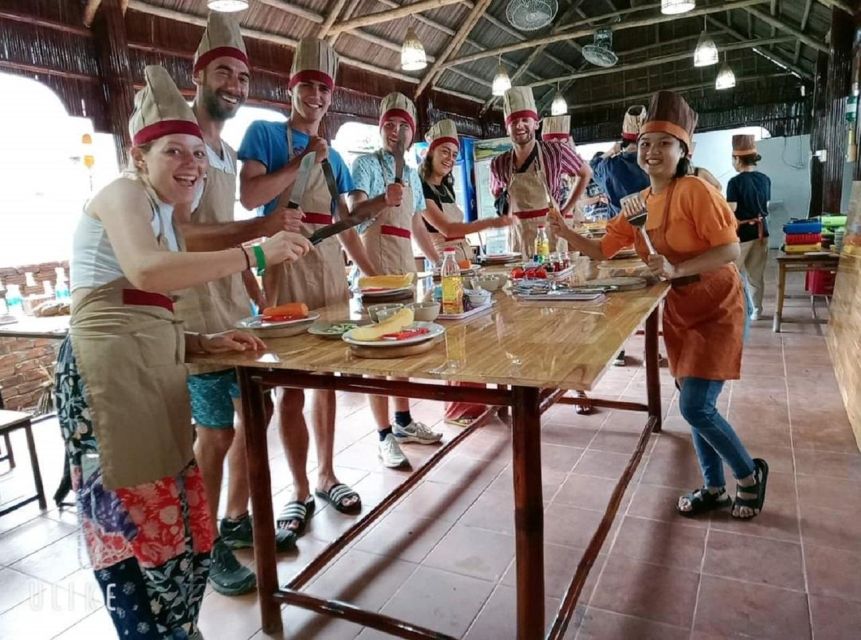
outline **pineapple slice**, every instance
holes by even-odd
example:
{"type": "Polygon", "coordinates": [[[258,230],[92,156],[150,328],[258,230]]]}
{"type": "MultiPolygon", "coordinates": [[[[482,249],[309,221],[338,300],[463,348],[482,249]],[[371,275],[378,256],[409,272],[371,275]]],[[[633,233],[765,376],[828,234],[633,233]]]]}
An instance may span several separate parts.
{"type": "Polygon", "coordinates": [[[379,339],[384,335],[397,332],[402,330],[410,325],[414,322],[414,310],[406,308],[400,310],[381,323],[359,327],[351,331],[350,335],[353,339],[361,341],[374,341],[379,339]]]}

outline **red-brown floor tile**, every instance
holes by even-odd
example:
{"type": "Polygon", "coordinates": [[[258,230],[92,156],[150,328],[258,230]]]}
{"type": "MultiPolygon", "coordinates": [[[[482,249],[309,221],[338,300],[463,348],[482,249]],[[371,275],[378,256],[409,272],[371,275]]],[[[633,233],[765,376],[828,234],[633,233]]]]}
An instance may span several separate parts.
{"type": "Polygon", "coordinates": [[[646,619],[594,608],[590,606],[586,611],[580,626],[580,631],[577,637],[580,640],[630,640],[635,638],[639,640],[688,640],[690,629],[672,626],[646,619]]]}
{"type": "Polygon", "coordinates": [[[710,527],[715,530],[737,533],[755,536],[768,537],[794,542],[800,542],[799,520],[795,503],[770,502],[767,497],[763,511],[753,519],[743,520],[731,517],[731,509],[722,509],[712,513],[710,527]]]}
{"type": "Polygon", "coordinates": [[[854,552],[809,544],[805,544],[805,562],[807,569],[809,592],[818,595],[836,597],[861,603],[861,545],[857,546],[854,552]]]}
{"type": "Polygon", "coordinates": [[[858,603],[836,598],[817,596],[811,596],[810,600],[812,611],[814,637],[818,640],[844,640],[857,637],[857,633],[861,626],[861,608],[858,603]]]}
{"type": "Polygon", "coordinates": [[[9,568],[0,568],[0,613],[10,609],[31,598],[35,598],[42,591],[50,585],[34,577],[9,568]]]}
{"type": "MultiPolygon", "coordinates": [[[[466,640],[503,640],[515,637],[517,607],[516,606],[516,589],[504,586],[499,586],[488,600],[466,635],[466,640]]],[[[558,599],[550,597],[545,597],[545,630],[550,626],[560,603],[558,599]]]]}
{"type": "Polygon", "coordinates": [[[117,634],[109,613],[105,608],[101,608],[69,628],[58,636],[53,640],[91,640],[95,638],[111,638],[117,634]]]}
{"type": "Polygon", "coordinates": [[[259,606],[259,601],[256,593],[247,594],[242,596],[226,596],[213,592],[205,598],[201,608],[200,623],[201,632],[208,638],[215,640],[219,638],[247,638],[253,635],[261,626],[259,606]]]}
{"type": "Polygon", "coordinates": [[[589,445],[598,430],[597,426],[591,427],[567,425],[556,423],[543,423],[541,432],[542,442],[584,448],[589,445]]]}
{"type": "Polygon", "coordinates": [[[703,480],[694,449],[689,439],[678,439],[671,441],[671,436],[667,436],[660,439],[651,454],[642,476],[642,483],[680,489],[682,494],[702,486],[703,480]]]}
{"type": "Polygon", "coordinates": [[[597,451],[588,448],[574,468],[575,472],[580,474],[589,475],[615,480],[619,478],[630,458],[630,454],[623,454],[597,451]]]}
{"type": "MultiPolygon", "coordinates": [[[[494,583],[468,577],[427,567],[421,567],[382,609],[385,614],[402,619],[457,637],[462,636],[481,609],[494,587],[494,583]]],[[[385,636],[364,632],[368,638],[385,636]]]]}
{"type": "Polygon", "coordinates": [[[806,594],[764,585],[749,584],[703,574],[694,626],[696,631],[723,635],[731,637],[745,637],[766,640],[802,640],[811,638],[806,594]]]}
{"type": "Polygon", "coordinates": [[[542,465],[542,469],[557,471],[564,473],[570,472],[581,457],[583,453],[582,448],[553,444],[544,442],[541,447],[542,465]]]}
{"type": "Polygon", "coordinates": [[[861,518],[857,518],[857,513],[848,515],[846,511],[836,511],[808,505],[801,505],[801,520],[802,536],[804,543],[837,548],[857,552],[861,538],[861,518]]]}
{"type": "Polygon", "coordinates": [[[424,518],[441,519],[453,522],[459,519],[478,497],[482,491],[483,487],[444,484],[424,481],[395,507],[396,511],[410,514],[424,518]]]}
{"type": "Polygon", "coordinates": [[[636,448],[640,436],[639,432],[632,432],[615,430],[606,425],[596,436],[590,445],[590,450],[597,450],[631,455],[636,448]]]}
{"type": "Polygon", "coordinates": [[[692,527],[627,516],[623,521],[611,553],[611,557],[622,557],[669,567],[699,571],[703,556],[706,531],[702,528],[692,527]]]}
{"type": "Polygon", "coordinates": [[[553,499],[553,504],[560,504],[601,511],[606,509],[616,481],[571,472],[553,499]]]}
{"type": "Polygon", "coordinates": [[[506,535],[456,524],[427,556],[422,565],[490,581],[498,581],[503,575],[510,561],[514,556],[514,537],[506,535]]]}
{"type": "Polygon", "coordinates": [[[619,613],[639,617],[680,627],[689,627],[692,620],[699,576],[694,572],[638,562],[624,558],[611,556],[605,566],[589,605],[619,613]]]}
{"type": "MultiPolygon", "coordinates": [[[[261,630],[252,636],[252,640],[322,640],[351,640],[362,632],[362,627],[357,624],[319,614],[308,610],[288,606],[282,609],[283,631],[276,634],[265,634],[261,630]]],[[[216,637],[211,640],[220,640],[216,637]]]]}
{"type": "Polygon", "coordinates": [[[703,569],[703,573],[710,574],[789,589],[804,590],[804,577],[800,544],[713,530],[709,535],[703,569]]]}
{"type": "Polygon", "coordinates": [[[861,481],[861,453],[836,453],[803,449],[799,449],[795,453],[799,474],[835,478],[847,479],[855,481],[861,481]]]}
{"type": "Polygon", "coordinates": [[[0,536],[0,565],[10,565],[30,554],[54,542],[71,534],[76,531],[77,527],[45,518],[38,518],[29,521],[14,529],[0,536]]]}
{"type": "Polygon", "coordinates": [[[603,516],[601,512],[571,507],[559,504],[553,504],[545,510],[544,523],[544,540],[548,543],[581,548],[587,546],[603,516]]]}
{"type": "Polygon", "coordinates": [[[510,461],[510,455],[507,447],[502,447],[499,454],[490,460],[467,457],[456,451],[450,454],[431,471],[426,477],[427,481],[451,485],[468,486],[478,489],[483,489],[489,485],[510,461]]]}
{"type": "Polygon", "coordinates": [[[422,518],[394,511],[387,514],[366,534],[356,543],[355,548],[363,551],[380,555],[397,557],[410,562],[420,563],[439,542],[451,527],[452,523],[448,521],[422,518]]]}
{"type": "Polygon", "coordinates": [[[799,496],[802,507],[809,506],[820,507],[850,513],[855,516],[861,512],[861,494],[858,493],[858,481],[817,476],[804,475],[797,478],[799,496]]]}
{"type": "Polygon", "coordinates": [[[504,492],[487,490],[482,494],[460,519],[457,523],[470,527],[475,527],[509,535],[514,535],[514,505],[512,495],[504,492]]]}
{"type": "MultiPolygon", "coordinates": [[[[545,543],[543,548],[544,552],[544,563],[545,597],[562,598],[570,585],[582,556],[584,549],[545,543]]],[[[606,559],[606,555],[602,553],[593,564],[578,600],[581,604],[587,602],[597,582],[600,571],[606,559]]],[[[501,583],[510,587],[516,587],[516,562],[512,561],[501,583]]]]}
{"type": "Polygon", "coordinates": [[[701,517],[687,517],[680,515],[676,507],[680,496],[688,492],[675,488],[663,487],[641,483],[637,487],[628,507],[628,515],[658,520],[680,525],[704,528],[708,527],[709,519],[708,514],[701,517]]]}

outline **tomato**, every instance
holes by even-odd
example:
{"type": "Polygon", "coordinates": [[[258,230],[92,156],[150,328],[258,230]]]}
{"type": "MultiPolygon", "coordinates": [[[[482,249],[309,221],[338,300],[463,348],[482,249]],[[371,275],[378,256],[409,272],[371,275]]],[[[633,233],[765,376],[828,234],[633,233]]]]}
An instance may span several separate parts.
{"type": "Polygon", "coordinates": [[[547,277],[547,271],[542,267],[540,267],[534,270],[534,275],[531,277],[538,279],[546,279],[547,277]]]}
{"type": "Polygon", "coordinates": [[[421,328],[411,329],[388,334],[381,336],[381,340],[390,340],[394,341],[406,339],[421,335],[427,334],[430,332],[428,328],[422,327],[421,328]]]}
{"type": "Polygon", "coordinates": [[[517,267],[513,269],[511,273],[511,277],[515,279],[520,279],[524,277],[525,277],[526,273],[523,268],[519,267],[517,267]]]}

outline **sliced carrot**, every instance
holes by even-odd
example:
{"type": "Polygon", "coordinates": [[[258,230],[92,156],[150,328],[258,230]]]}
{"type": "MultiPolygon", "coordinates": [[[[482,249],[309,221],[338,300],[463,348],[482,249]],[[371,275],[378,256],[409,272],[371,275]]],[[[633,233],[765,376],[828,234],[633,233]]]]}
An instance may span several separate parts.
{"type": "Polygon", "coordinates": [[[306,304],[297,302],[292,302],[266,308],[263,311],[264,317],[269,317],[288,316],[296,319],[301,318],[306,318],[309,314],[309,310],[306,304]]]}

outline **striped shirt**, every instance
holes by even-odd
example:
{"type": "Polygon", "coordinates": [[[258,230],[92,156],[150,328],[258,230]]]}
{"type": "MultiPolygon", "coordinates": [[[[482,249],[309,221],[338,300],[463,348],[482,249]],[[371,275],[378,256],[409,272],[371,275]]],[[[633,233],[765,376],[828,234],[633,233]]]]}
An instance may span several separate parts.
{"type": "MultiPolygon", "coordinates": [[[[560,206],[564,204],[562,200],[564,187],[562,175],[577,176],[584,164],[583,160],[567,141],[559,142],[537,141],[542,155],[544,173],[553,198],[560,206]]],[[[513,149],[493,158],[491,165],[491,191],[495,198],[507,186],[511,176],[513,149]]],[[[531,166],[526,170],[534,170],[531,166]]]]}

